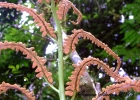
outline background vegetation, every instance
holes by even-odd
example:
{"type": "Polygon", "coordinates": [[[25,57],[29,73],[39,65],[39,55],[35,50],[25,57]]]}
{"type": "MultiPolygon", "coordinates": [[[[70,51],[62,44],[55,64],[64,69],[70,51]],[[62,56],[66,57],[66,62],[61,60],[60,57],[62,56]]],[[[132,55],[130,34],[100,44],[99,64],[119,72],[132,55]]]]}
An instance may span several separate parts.
{"type": "MultiPolygon", "coordinates": [[[[139,14],[140,8],[140,0],[71,0],[75,5],[83,14],[83,19],[79,26],[73,26],[70,22],[70,20],[74,20],[76,16],[70,11],[67,17],[63,23],[63,27],[67,34],[71,34],[71,30],[75,28],[78,29],[83,29],[86,31],[90,32],[97,38],[108,45],[114,52],[120,56],[122,60],[122,64],[121,66],[128,75],[132,78],[139,79],[140,65],[140,56],[139,52],[140,48],[140,12],[139,14]]],[[[55,81],[54,84],[58,88],[57,65],[56,67],[57,61],[57,50],[52,52],[53,53],[46,54],[46,47],[51,43],[49,42],[53,43],[49,37],[42,38],[38,28],[32,21],[32,17],[26,15],[26,20],[22,20],[23,14],[20,12],[18,12],[14,9],[10,9],[0,8],[0,41],[13,41],[26,43],[27,47],[35,47],[35,51],[37,52],[39,56],[43,56],[47,58],[48,62],[46,64],[51,72],[55,74],[52,75],[55,81]]],[[[17,52],[10,50],[3,50],[0,54],[0,83],[3,81],[8,82],[12,84],[16,83],[22,86],[34,91],[37,98],[37,100],[58,100],[58,95],[49,87],[47,85],[42,79],[35,78],[35,74],[33,69],[31,68],[32,64],[30,60],[25,59],[21,52],[17,52]]],[[[96,46],[91,44],[90,41],[83,41],[82,38],[77,46],[77,51],[82,59],[85,57],[91,56],[99,58],[111,66],[116,68],[116,61],[112,57],[108,55],[101,49],[96,46]]],[[[40,13],[44,12],[46,21],[49,21],[50,15],[51,17],[50,9],[43,5],[36,4],[36,0],[1,0],[1,2],[19,3],[23,5],[28,6],[35,9],[40,13]]],[[[89,71],[94,80],[101,83],[101,87],[111,84],[109,75],[108,77],[102,70],[93,69],[92,67],[89,71]]],[[[15,90],[9,90],[8,92],[0,95],[0,100],[19,100],[19,97],[23,98],[19,92],[15,90]]],[[[70,59],[65,61],[65,82],[67,82],[70,75],[73,69],[71,65],[72,63],[70,59]]],[[[137,93],[131,91],[124,96],[120,96],[122,95],[111,97],[116,100],[119,99],[127,99],[132,100],[136,99],[137,93]]],[[[77,100],[82,100],[82,98],[77,97],[77,100]]]]}

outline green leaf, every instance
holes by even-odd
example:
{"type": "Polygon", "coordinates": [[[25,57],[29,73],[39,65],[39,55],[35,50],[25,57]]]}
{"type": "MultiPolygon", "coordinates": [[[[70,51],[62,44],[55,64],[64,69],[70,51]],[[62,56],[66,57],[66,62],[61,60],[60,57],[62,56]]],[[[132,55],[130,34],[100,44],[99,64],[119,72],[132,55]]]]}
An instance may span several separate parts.
{"type": "Polygon", "coordinates": [[[24,77],[24,81],[29,81],[27,77],[24,77]]]}
{"type": "Polygon", "coordinates": [[[94,18],[98,18],[99,16],[100,15],[96,14],[92,17],[94,18]]]}
{"type": "Polygon", "coordinates": [[[15,66],[11,65],[9,65],[8,68],[13,69],[15,69],[15,66]]]}
{"type": "Polygon", "coordinates": [[[19,65],[16,65],[16,70],[19,70],[20,66],[19,68],[19,65]]]}
{"type": "Polygon", "coordinates": [[[18,74],[22,72],[15,70],[11,72],[13,72],[13,74],[18,74]]]}

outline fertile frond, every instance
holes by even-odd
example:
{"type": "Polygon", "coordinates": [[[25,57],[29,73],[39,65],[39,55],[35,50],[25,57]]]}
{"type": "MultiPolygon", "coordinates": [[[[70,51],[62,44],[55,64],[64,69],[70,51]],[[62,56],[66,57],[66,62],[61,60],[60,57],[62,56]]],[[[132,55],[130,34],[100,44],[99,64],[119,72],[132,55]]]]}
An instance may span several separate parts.
{"type": "Polygon", "coordinates": [[[92,34],[81,29],[79,30],[74,29],[72,32],[75,33],[71,35],[66,38],[64,44],[64,53],[66,54],[70,53],[70,52],[72,48],[72,52],[75,51],[76,47],[75,44],[77,44],[79,40],[77,39],[80,37],[84,37],[82,38],[91,40],[91,42],[95,44],[99,47],[100,47],[105,50],[108,54],[113,56],[117,61],[118,64],[116,70],[114,71],[118,72],[119,69],[121,64],[121,61],[117,54],[114,53],[107,45],[103,43],[92,35],[92,34]]]}
{"type": "Polygon", "coordinates": [[[61,0],[58,5],[58,9],[57,12],[56,12],[59,20],[63,20],[63,19],[66,15],[70,8],[71,8],[70,1],[66,0],[61,0]]]}
{"type": "Polygon", "coordinates": [[[131,89],[132,89],[137,92],[140,92],[140,79],[139,81],[133,80],[127,80],[123,83],[119,84],[115,84],[108,86],[107,87],[102,89],[102,91],[97,97],[92,99],[93,100],[105,100],[103,99],[108,100],[109,100],[109,95],[115,93],[116,95],[120,94],[118,93],[122,91],[125,92],[126,92],[130,90],[131,89]]]}
{"type": "MultiPolygon", "coordinates": [[[[37,0],[38,3],[42,3],[42,0],[37,0]]],[[[46,0],[47,3],[50,3],[50,0],[46,0]]]]}
{"type": "Polygon", "coordinates": [[[119,82],[125,81],[125,80],[130,78],[126,77],[121,77],[118,73],[114,72],[113,71],[110,67],[103,62],[98,59],[91,57],[87,58],[86,58],[77,65],[78,64],[73,64],[73,65],[75,68],[73,72],[72,73],[71,77],[68,78],[72,81],[68,82],[67,83],[68,86],[66,88],[66,95],[72,96],[73,94],[73,92],[74,90],[79,91],[80,80],[81,76],[83,76],[87,66],[91,65],[92,64],[97,65],[98,70],[101,66],[105,72],[110,76],[117,80],[119,82]]]}
{"type": "Polygon", "coordinates": [[[35,98],[34,93],[29,91],[30,90],[26,90],[26,89],[21,87],[16,84],[12,85],[8,83],[2,82],[2,84],[0,84],[0,94],[4,93],[5,92],[10,89],[15,89],[19,91],[23,94],[25,95],[28,100],[35,100],[35,98]]]}
{"type": "Polygon", "coordinates": [[[46,59],[42,57],[37,56],[37,53],[34,51],[33,50],[34,48],[33,47],[29,48],[26,48],[25,44],[24,44],[20,42],[17,43],[13,42],[3,42],[5,43],[1,42],[0,43],[0,51],[3,50],[7,49],[11,49],[17,51],[17,52],[20,51],[23,53],[24,56],[25,54],[27,59],[31,59],[31,60],[33,63],[32,68],[35,68],[37,66],[36,70],[34,71],[38,73],[37,74],[36,77],[39,78],[43,77],[43,76],[47,78],[48,82],[51,83],[53,82],[52,75],[52,73],[48,72],[45,65],[44,64],[46,63],[46,59]]]}
{"type": "Polygon", "coordinates": [[[14,8],[18,11],[25,11],[31,15],[34,19],[34,23],[35,21],[39,27],[40,26],[41,27],[40,32],[42,32],[42,37],[45,37],[47,34],[48,33],[51,37],[56,38],[56,36],[54,30],[50,25],[50,23],[47,23],[43,17],[43,14],[38,15],[33,9],[29,8],[26,7],[19,4],[17,5],[13,3],[1,2],[0,3],[0,7],[10,8],[10,9],[14,8]]]}
{"type": "Polygon", "coordinates": [[[73,4],[73,3],[68,0],[61,0],[58,5],[57,15],[59,20],[61,20],[65,17],[71,7],[74,11],[74,13],[78,15],[77,22],[71,21],[74,25],[75,25],[79,24],[82,18],[82,14],[81,13],[73,4]]]}
{"type": "Polygon", "coordinates": [[[78,15],[77,22],[71,21],[74,25],[76,25],[80,23],[82,18],[82,15],[80,11],[72,4],[71,5],[72,9],[73,7],[74,13],[78,15]]]}

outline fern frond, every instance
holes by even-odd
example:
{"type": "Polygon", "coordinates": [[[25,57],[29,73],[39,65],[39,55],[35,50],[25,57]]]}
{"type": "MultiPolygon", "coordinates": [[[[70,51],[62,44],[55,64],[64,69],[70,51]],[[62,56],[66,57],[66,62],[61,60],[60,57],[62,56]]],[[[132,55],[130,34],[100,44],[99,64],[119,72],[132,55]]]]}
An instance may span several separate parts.
{"type": "Polygon", "coordinates": [[[127,92],[132,89],[137,92],[140,92],[140,79],[139,81],[133,80],[126,80],[124,83],[116,84],[111,85],[106,87],[107,88],[103,88],[101,93],[95,98],[91,99],[94,100],[105,100],[103,99],[108,100],[109,100],[109,95],[115,93],[116,95],[120,94],[118,93],[122,91],[125,92],[127,92]]]}
{"type": "Polygon", "coordinates": [[[74,25],[78,25],[81,21],[82,19],[82,15],[80,11],[73,5],[73,2],[71,5],[72,9],[73,7],[74,13],[78,15],[77,22],[71,21],[74,25]]]}
{"type": "Polygon", "coordinates": [[[58,5],[58,9],[57,12],[56,12],[59,20],[63,20],[63,18],[64,18],[71,7],[70,2],[67,0],[61,0],[58,5]]]}
{"type": "Polygon", "coordinates": [[[0,84],[0,93],[1,95],[4,91],[5,92],[10,89],[15,89],[19,91],[26,96],[28,100],[35,100],[35,98],[34,93],[29,91],[30,90],[26,90],[26,89],[21,87],[16,84],[12,85],[8,83],[2,82],[2,84],[0,84]]]}
{"type": "Polygon", "coordinates": [[[48,33],[51,37],[56,38],[56,36],[54,30],[51,26],[49,22],[48,24],[43,17],[43,14],[38,15],[33,9],[29,8],[26,7],[19,4],[17,5],[13,3],[1,2],[0,3],[0,7],[10,8],[10,9],[14,8],[18,11],[25,11],[31,15],[34,19],[34,22],[38,24],[37,25],[41,27],[40,32],[42,32],[42,37],[45,37],[47,34],[48,33]]]}
{"type": "Polygon", "coordinates": [[[116,70],[114,71],[118,72],[119,69],[121,64],[121,61],[117,54],[114,53],[107,45],[103,43],[92,35],[92,34],[81,29],[79,30],[74,29],[72,32],[75,33],[71,35],[66,38],[64,44],[64,53],[66,54],[70,53],[70,52],[72,48],[72,52],[75,51],[76,47],[75,45],[77,44],[79,40],[77,39],[80,37],[84,37],[82,38],[91,40],[92,43],[97,45],[97,46],[102,48],[103,49],[110,55],[111,55],[116,59],[118,64],[116,70]]]}
{"type": "Polygon", "coordinates": [[[73,4],[73,3],[68,0],[61,0],[58,5],[58,8],[57,12],[56,12],[59,20],[63,20],[64,16],[65,17],[71,7],[73,9],[74,13],[78,15],[77,22],[71,21],[74,25],[75,25],[79,24],[82,18],[82,14],[81,13],[73,4]]]}
{"type": "MultiPolygon", "coordinates": [[[[38,3],[42,3],[42,0],[37,0],[38,3]]],[[[47,3],[50,3],[50,0],[46,0],[47,3]]]]}
{"type": "Polygon", "coordinates": [[[83,76],[87,66],[91,65],[92,64],[98,65],[97,66],[98,70],[101,66],[105,72],[110,76],[117,80],[119,82],[125,81],[125,80],[130,78],[126,77],[121,77],[118,73],[114,72],[113,71],[110,67],[103,62],[98,59],[91,57],[88,58],[86,58],[77,65],[78,64],[73,64],[74,68],[75,68],[73,72],[72,73],[71,77],[69,77],[70,81],[71,82],[67,82],[67,85],[65,94],[71,96],[73,95],[73,91],[76,90],[78,93],[79,89],[80,81],[81,76],[83,76]]]}
{"type": "Polygon", "coordinates": [[[0,43],[0,51],[3,50],[7,49],[11,49],[17,51],[17,52],[20,51],[23,53],[24,56],[25,54],[27,59],[31,59],[31,60],[33,63],[32,68],[36,68],[35,72],[37,72],[37,73],[36,77],[39,78],[44,77],[42,76],[46,77],[49,83],[52,83],[53,81],[52,77],[52,73],[51,73],[47,70],[45,65],[44,64],[46,63],[46,59],[42,57],[37,56],[37,53],[34,51],[33,50],[34,48],[33,47],[29,48],[26,48],[25,44],[24,44],[21,42],[16,43],[14,42],[3,42],[5,43],[1,42],[0,43]],[[36,67],[37,65],[37,69],[36,67]]]}

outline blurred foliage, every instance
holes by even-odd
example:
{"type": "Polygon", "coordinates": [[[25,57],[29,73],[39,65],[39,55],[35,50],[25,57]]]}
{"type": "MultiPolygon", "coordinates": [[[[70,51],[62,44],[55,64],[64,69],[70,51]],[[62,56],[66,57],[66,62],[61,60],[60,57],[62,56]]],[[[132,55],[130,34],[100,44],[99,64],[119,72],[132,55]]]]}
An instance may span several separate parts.
{"type": "MultiPolygon", "coordinates": [[[[71,30],[75,28],[78,29],[83,29],[86,31],[90,32],[97,38],[108,45],[111,48],[121,57],[122,61],[122,68],[127,72],[129,76],[140,76],[138,73],[140,72],[140,65],[139,61],[140,57],[139,55],[140,43],[139,44],[140,38],[139,36],[140,32],[139,28],[140,22],[140,13],[138,13],[140,10],[140,1],[138,0],[78,0],[71,0],[75,5],[83,14],[83,19],[79,26],[75,26],[70,23],[70,20],[76,20],[77,16],[73,14],[71,9],[69,13],[63,22],[62,20],[63,28],[68,34],[72,34],[71,30]],[[122,22],[123,16],[124,18],[124,22],[122,22]]],[[[44,56],[47,60],[47,64],[46,62],[47,67],[53,74],[54,83],[53,83],[55,87],[58,87],[57,60],[57,51],[49,54],[45,54],[46,48],[50,41],[53,43],[50,38],[48,37],[42,38],[38,27],[36,27],[35,23],[32,23],[33,19],[29,16],[27,16],[27,20],[25,22],[21,22],[22,16],[21,18],[22,13],[18,12],[14,9],[10,9],[0,8],[0,41],[6,41],[4,40],[10,41],[21,42],[25,43],[29,47],[35,47],[35,51],[37,52],[39,56],[44,56]]],[[[16,83],[29,89],[34,91],[37,98],[37,100],[58,100],[58,94],[51,89],[43,79],[36,79],[34,69],[31,68],[32,64],[30,60],[24,58],[24,55],[20,52],[16,52],[12,50],[8,49],[9,50],[2,50],[0,54],[0,82],[4,81],[12,84],[16,83]]],[[[82,59],[85,57],[91,56],[99,58],[108,64],[112,67],[116,67],[117,63],[115,59],[110,56],[101,49],[95,45],[91,44],[91,42],[87,40],[88,41],[80,40],[77,46],[77,50],[79,54],[82,59]]],[[[38,5],[35,0],[4,0],[0,0],[3,2],[5,1],[15,3],[20,3],[26,6],[30,4],[32,8],[36,8],[39,13],[43,12],[45,15],[45,19],[48,20],[51,14],[48,12],[51,10],[44,5],[38,5]]],[[[89,72],[95,81],[101,82],[101,87],[104,87],[110,84],[110,77],[105,74],[102,70],[98,70],[94,67],[90,67],[89,72]],[[98,75],[102,75],[101,79],[98,75]]],[[[15,90],[10,90],[5,93],[0,95],[0,100],[20,100],[19,97],[22,98],[19,92],[15,90]]],[[[129,93],[125,93],[123,97],[121,92],[119,96],[111,96],[112,100],[125,100],[123,99],[131,100],[135,100],[138,93],[131,91],[129,93]]],[[[65,67],[65,74],[64,78],[66,83],[73,69],[71,60],[67,59],[64,63],[65,67]]],[[[77,95],[75,100],[82,100],[81,95],[77,95]]],[[[66,99],[69,100],[69,97],[66,99]]]]}
{"type": "Polygon", "coordinates": [[[138,74],[140,70],[139,71],[140,64],[139,59],[140,61],[140,56],[139,52],[140,48],[139,43],[140,45],[140,21],[139,16],[140,18],[140,13],[137,12],[140,10],[139,4],[140,6],[140,1],[138,0],[134,0],[133,3],[127,4],[125,5],[121,11],[121,13],[124,17],[124,21],[122,25],[120,26],[121,32],[120,30],[119,35],[121,35],[124,37],[120,39],[121,43],[118,44],[114,47],[113,48],[114,51],[121,56],[123,61],[124,61],[123,64],[124,66],[123,67],[127,72],[129,75],[138,76],[140,75],[138,74]],[[130,68],[125,68],[128,67],[130,68]]]}
{"type": "Polygon", "coordinates": [[[135,0],[133,4],[128,4],[123,7],[122,11],[121,11],[124,16],[124,20],[125,20],[123,24],[122,24],[120,28],[121,28],[120,34],[124,34],[124,36],[121,41],[122,41],[122,43],[118,45],[114,48],[119,55],[123,55],[124,57],[124,61],[129,60],[127,59],[131,59],[133,64],[136,60],[137,59],[139,59],[140,55],[139,57],[139,53],[140,47],[139,49],[140,39],[140,18],[139,20],[140,14],[137,12],[140,10],[139,3],[140,5],[140,1],[139,0],[135,0]],[[122,50],[120,49],[121,47],[122,49],[122,50]],[[127,55],[128,54],[130,55],[127,55]]]}

